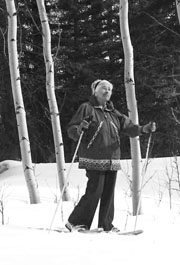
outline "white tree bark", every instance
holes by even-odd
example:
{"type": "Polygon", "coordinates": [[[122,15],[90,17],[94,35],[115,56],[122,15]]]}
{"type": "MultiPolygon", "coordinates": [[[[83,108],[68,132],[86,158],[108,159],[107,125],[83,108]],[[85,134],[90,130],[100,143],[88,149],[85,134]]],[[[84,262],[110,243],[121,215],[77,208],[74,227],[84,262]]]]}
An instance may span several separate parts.
{"type": "Polygon", "coordinates": [[[176,8],[179,22],[180,25],[180,0],[176,0],[176,8]]]}
{"type": "Polygon", "coordinates": [[[179,22],[180,24],[180,0],[176,0],[176,5],[177,13],[179,22]]]}
{"type": "MultiPolygon", "coordinates": [[[[65,175],[66,171],[65,167],[64,150],[61,130],[60,121],[60,117],[56,100],[55,92],[54,77],[54,64],[51,53],[51,34],[47,15],[46,10],[44,3],[44,0],[36,0],[40,17],[42,29],[44,59],[46,68],[46,88],[49,106],[51,115],[51,119],[53,132],[55,148],[57,168],[58,172],[59,183],[61,192],[63,188],[65,183],[65,175]]],[[[66,188],[63,194],[63,200],[69,200],[69,195],[67,187],[66,188]]]]}
{"type": "MultiPolygon", "coordinates": [[[[130,119],[136,124],[138,124],[138,117],[137,104],[135,92],[134,69],[133,48],[131,42],[129,30],[128,15],[128,0],[120,0],[120,27],[121,35],[123,46],[125,58],[124,73],[124,78],[126,93],[127,103],[129,114],[130,119]]],[[[133,215],[136,215],[138,210],[140,211],[140,198],[141,178],[140,167],[141,155],[139,137],[130,139],[131,150],[132,166],[132,190],[133,198],[132,196],[133,204],[133,215]]]]}
{"type": "Polygon", "coordinates": [[[13,96],[14,104],[16,115],[19,138],[21,154],[24,173],[30,198],[30,203],[39,203],[40,201],[39,194],[36,181],[34,174],[31,156],[30,145],[28,133],[26,120],[26,116],[21,89],[20,76],[18,59],[17,46],[17,15],[14,0],[6,0],[6,4],[8,16],[8,44],[9,62],[11,81],[13,96]]]}

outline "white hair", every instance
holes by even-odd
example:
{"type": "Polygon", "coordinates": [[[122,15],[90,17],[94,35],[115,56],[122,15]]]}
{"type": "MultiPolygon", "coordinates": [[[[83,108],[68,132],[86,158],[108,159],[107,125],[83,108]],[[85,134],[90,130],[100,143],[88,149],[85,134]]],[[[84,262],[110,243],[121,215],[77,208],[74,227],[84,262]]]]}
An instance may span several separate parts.
{"type": "Polygon", "coordinates": [[[113,88],[112,82],[111,84],[109,81],[105,80],[98,79],[96,80],[91,84],[92,93],[94,96],[96,88],[98,87],[100,83],[105,82],[109,83],[113,88]]]}

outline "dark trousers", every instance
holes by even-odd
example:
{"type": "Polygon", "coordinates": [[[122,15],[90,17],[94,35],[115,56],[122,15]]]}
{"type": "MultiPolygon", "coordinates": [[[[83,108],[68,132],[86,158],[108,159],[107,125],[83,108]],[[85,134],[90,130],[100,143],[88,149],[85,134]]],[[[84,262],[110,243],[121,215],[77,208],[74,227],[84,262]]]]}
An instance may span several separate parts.
{"type": "Polygon", "coordinates": [[[98,221],[98,227],[102,227],[105,231],[109,231],[113,226],[112,224],[114,216],[114,190],[116,181],[117,171],[101,171],[87,170],[86,173],[88,180],[85,194],[81,198],[77,206],[75,207],[68,220],[74,225],[86,225],[90,229],[95,213],[99,200],[100,200],[99,216],[98,221]]]}

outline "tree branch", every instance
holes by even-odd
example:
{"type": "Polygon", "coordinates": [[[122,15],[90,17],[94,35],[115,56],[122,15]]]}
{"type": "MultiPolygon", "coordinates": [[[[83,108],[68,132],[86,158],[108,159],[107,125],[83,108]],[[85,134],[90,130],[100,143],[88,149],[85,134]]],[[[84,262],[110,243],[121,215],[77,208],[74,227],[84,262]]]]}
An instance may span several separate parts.
{"type": "Polygon", "coordinates": [[[0,30],[0,31],[2,35],[3,39],[3,44],[4,42],[3,47],[3,51],[5,58],[7,58],[6,51],[5,46],[6,48],[6,44],[5,35],[7,31],[7,29],[4,33],[1,27],[0,30]]]}
{"type": "Polygon", "coordinates": [[[173,117],[176,122],[180,125],[180,122],[177,118],[174,112],[173,108],[171,108],[171,112],[173,117]]]}
{"type": "Polygon", "coordinates": [[[179,34],[175,31],[169,28],[160,22],[154,17],[148,13],[144,11],[142,13],[146,14],[148,16],[152,19],[158,24],[172,33],[179,37],[180,37],[180,34],[179,34]]]}

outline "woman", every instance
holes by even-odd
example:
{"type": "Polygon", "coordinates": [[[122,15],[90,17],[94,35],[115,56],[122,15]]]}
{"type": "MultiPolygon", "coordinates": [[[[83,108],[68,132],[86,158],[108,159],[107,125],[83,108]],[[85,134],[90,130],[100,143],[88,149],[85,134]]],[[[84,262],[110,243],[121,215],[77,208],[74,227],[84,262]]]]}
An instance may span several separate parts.
{"type": "Polygon", "coordinates": [[[84,129],[84,133],[79,150],[79,168],[86,169],[86,175],[88,179],[87,185],[85,193],[81,198],[79,202],[69,217],[66,227],[69,231],[78,230],[89,230],[91,226],[99,200],[100,200],[99,216],[98,221],[98,228],[102,228],[106,231],[120,231],[113,226],[114,210],[114,193],[117,171],[121,169],[120,162],[120,134],[124,133],[130,137],[135,137],[143,133],[155,132],[155,123],[150,123],[144,126],[140,126],[132,123],[132,121],[126,116],[122,114],[114,108],[113,104],[110,100],[112,94],[113,86],[108,80],[96,80],[92,85],[92,95],[89,101],[81,105],[69,124],[68,131],[68,136],[76,142],[84,129]]]}

